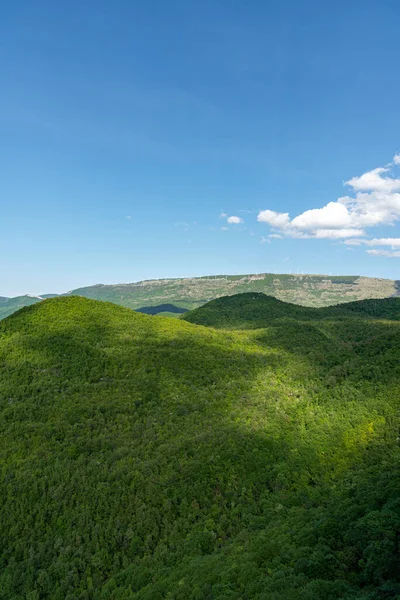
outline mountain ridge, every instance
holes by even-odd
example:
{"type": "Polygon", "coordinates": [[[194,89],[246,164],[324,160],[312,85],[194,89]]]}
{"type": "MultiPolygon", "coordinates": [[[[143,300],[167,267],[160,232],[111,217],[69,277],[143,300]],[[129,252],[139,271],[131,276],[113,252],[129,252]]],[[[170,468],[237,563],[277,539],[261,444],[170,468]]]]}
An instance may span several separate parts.
{"type": "MultiPolygon", "coordinates": [[[[137,282],[111,285],[101,284],[79,288],[60,295],[76,295],[104,301],[110,301],[135,310],[165,304],[172,304],[180,309],[192,310],[218,297],[250,291],[265,293],[291,303],[308,306],[325,306],[364,299],[389,297],[399,294],[400,282],[391,280],[353,276],[299,275],[265,273],[263,274],[228,275],[185,278],[154,279],[137,282]]],[[[0,319],[12,313],[14,305],[32,304],[32,300],[26,295],[0,302],[0,319]]],[[[41,297],[54,296],[51,294],[45,294],[41,297]]]]}

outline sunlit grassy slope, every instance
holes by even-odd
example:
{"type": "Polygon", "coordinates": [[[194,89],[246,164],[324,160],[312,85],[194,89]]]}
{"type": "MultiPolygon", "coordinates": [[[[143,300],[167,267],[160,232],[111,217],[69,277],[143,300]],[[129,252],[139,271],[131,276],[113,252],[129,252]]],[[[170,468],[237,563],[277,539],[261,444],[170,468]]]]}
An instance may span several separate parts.
{"type": "Polygon", "coordinates": [[[228,330],[200,327],[182,320],[142,315],[118,306],[77,297],[50,299],[17,312],[0,324],[0,518],[0,599],[5,600],[128,600],[334,600],[399,598],[400,483],[399,474],[400,322],[393,320],[359,316],[301,317],[277,303],[275,316],[258,328],[245,330],[232,319],[228,330]]]}

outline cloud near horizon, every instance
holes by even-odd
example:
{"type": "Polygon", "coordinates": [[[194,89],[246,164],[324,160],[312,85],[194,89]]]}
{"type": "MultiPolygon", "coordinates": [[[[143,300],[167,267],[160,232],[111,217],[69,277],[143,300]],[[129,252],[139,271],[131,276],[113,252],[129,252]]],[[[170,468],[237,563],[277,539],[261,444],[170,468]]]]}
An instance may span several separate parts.
{"type": "Polygon", "coordinates": [[[363,239],[354,239],[350,238],[343,243],[349,246],[356,246],[365,245],[378,247],[387,246],[391,248],[391,250],[379,249],[375,249],[377,248],[366,250],[369,255],[378,256],[382,256],[390,258],[395,258],[400,257],[400,238],[385,238],[363,239]]]}
{"type": "Polygon", "coordinates": [[[372,250],[367,250],[367,253],[371,255],[378,256],[382,256],[392,258],[399,258],[400,256],[400,251],[392,251],[384,250],[370,249],[372,250]]]}
{"type": "Polygon", "coordinates": [[[366,239],[350,239],[345,241],[346,244],[351,245],[359,245],[364,244],[372,246],[389,246],[393,249],[399,247],[400,249],[400,238],[375,238],[370,240],[366,239]]]}
{"type": "MultiPolygon", "coordinates": [[[[353,196],[344,196],[321,207],[307,210],[291,219],[288,212],[278,212],[268,209],[260,211],[257,217],[259,222],[268,224],[278,235],[300,239],[341,239],[352,238],[349,245],[358,245],[365,243],[372,245],[387,245],[398,246],[396,238],[381,238],[381,240],[354,240],[367,236],[366,229],[377,226],[393,225],[400,220],[400,178],[392,177],[392,169],[400,165],[400,154],[395,154],[392,162],[384,167],[379,167],[347,181],[345,185],[352,189],[353,196]],[[382,242],[383,239],[392,241],[387,244],[382,242]]],[[[369,254],[388,256],[398,256],[398,254],[384,250],[380,251],[369,250],[369,254]]]]}

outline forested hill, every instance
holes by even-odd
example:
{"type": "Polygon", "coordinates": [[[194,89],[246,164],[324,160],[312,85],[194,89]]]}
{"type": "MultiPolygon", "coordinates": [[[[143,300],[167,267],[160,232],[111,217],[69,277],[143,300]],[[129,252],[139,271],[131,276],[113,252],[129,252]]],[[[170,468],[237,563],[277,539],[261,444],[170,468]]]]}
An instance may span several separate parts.
{"type": "Polygon", "coordinates": [[[398,599],[400,595],[400,450],[399,446],[400,350],[400,322],[362,316],[300,319],[296,315],[275,319],[262,328],[238,331],[201,327],[182,320],[148,316],[111,304],[73,296],[47,300],[23,309],[0,323],[0,600],[365,600],[398,599]]]}
{"type": "Polygon", "coordinates": [[[348,318],[353,319],[357,317],[396,320],[400,320],[400,298],[373,299],[341,304],[329,307],[315,308],[300,306],[284,302],[262,293],[249,293],[241,294],[219,298],[208,303],[201,307],[184,314],[181,318],[189,322],[200,325],[211,326],[216,328],[253,329],[265,327],[275,320],[289,318],[299,321],[317,321],[328,319],[348,318]]]}

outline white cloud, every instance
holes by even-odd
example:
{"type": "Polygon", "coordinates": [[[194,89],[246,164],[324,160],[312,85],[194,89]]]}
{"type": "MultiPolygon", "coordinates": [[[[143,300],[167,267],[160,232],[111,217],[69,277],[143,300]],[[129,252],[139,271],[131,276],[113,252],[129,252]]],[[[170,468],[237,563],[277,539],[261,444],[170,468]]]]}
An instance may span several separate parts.
{"type": "Polygon", "coordinates": [[[344,242],[349,245],[359,245],[363,244],[371,246],[389,246],[393,249],[396,248],[400,248],[400,238],[373,238],[375,239],[351,240],[353,239],[347,240],[344,242]]]}
{"type": "Polygon", "coordinates": [[[292,226],[301,230],[306,230],[329,227],[330,228],[343,228],[349,226],[351,222],[350,216],[345,205],[337,202],[330,202],[325,207],[318,209],[313,209],[306,211],[293,219],[291,223],[292,226]]]}
{"type": "Polygon", "coordinates": [[[357,191],[367,191],[388,192],[392,192],[400,189],[400,179],[395,179],[388,177],[382,177],[382,174],[389,172],[390,168],[379,167],[358,177],[354,177],[345,183],[357,191]]]}
{"type": "Polygon", "coordinates": [[[282,235],[273,233],[274,234],[270,234],[269,233],[268,238],[277,239],[282,239],[283,236],[282,235]]]}
{"type": "Polygon", "coordinates": [[[229,216],[227,219],[227,223],[230,224],[239,224],[243,223],[243,219],[241,217],[235,216],[229,216]]]}
{"type": "Polygon", "coordinates": [[[390,225],[397,221],[400,217],[400,193],[391,193],[371,192],[369,193],[358,193],[355,198],[347,197],[338,198],[338,203],[345,204],[348,210],[351,220],[353,226],[370,227],[378,225],[390,225]]]}
{"type": "Polygon", "coordinates": [[[369,241],[368,240],[368,244],[372,246],[390,246],[393,248],[399,247],[400,249],[400,238],[376,238],[369,241]]]}
{"type": "Polygon", "coordinates": [[[367,250],[367,253],[371,255],[377,256],[381,256],[393,258],[393,257],[398,258],[400,258],[400,251],[396,251],[380,250],[373,249],[371,250],[367,250]]]}
{"type": "Polygon", "coordinates": [[[288,213],[281,213],[270,210],[265,210],[258,213],[257,219],[259,222],[263,222],[267,223],[272,226],[283,229],[288,226],[290,221],[288,213]]]}
{"type": "MultiPolygon", "coordinates": [[[[353,194],[341,197],[321,207],[307,210],[291,219],[288,212],[278,212],[268,209],[260,211],[258,215],[258,221],[269,225],[278,234],[300,239],[316,238],[321,239],[340,239],[361,237],[367,235],[365,229],[379,225],[393,225],[400,220],[400,179],[393,176],[390,167],[395,168],[400,165],[400,154],[396,154],[390,164],[385,167],[379,167],[347,181],[346,185],[352,188],[353,194]]],[[[350,245],[357,245],[362,242],[352,241],[346,242],[350,245]]]]}
{"type": "Polygon", "coordinates": [[[312,237],[319,239],[341,239],[351,237],[362,236],[366,233],[361,229],[343,229],[319,229],[313,232],[314,234],[312,237]]]}
{"type": "Polygon", "coordinates": [[[243,218],[234,215],[230,216],[226,213],[225,212],[221,212],[219,216],[225,220],[229,224],[240,224],[244,222],[243,218]]]}

